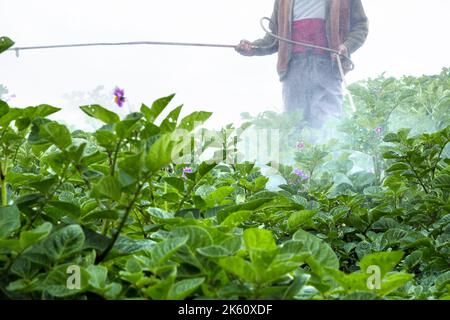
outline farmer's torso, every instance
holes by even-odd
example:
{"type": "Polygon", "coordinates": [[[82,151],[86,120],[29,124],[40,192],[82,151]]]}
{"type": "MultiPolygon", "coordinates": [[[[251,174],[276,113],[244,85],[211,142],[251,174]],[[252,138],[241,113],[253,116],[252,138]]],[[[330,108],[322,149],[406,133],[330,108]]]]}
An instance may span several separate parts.
{"type": "MultiPolygon", "coordinates": [[[[365,17],[360,0],[318,0],[314,1],[298,0],[276,0],[274,14],[277,21],[277,33],[279,37],[315,44],[337,50],[341,44],[346,44],[350,29],[350,6],[355,6],[354,15],[353,19],[362,21],[365,17]],[[293,10],[298,7],[298,11],[293,10]],[[310,25],[305,27],[304,24],[310,25]]],[[[301,52],[306,49],[299,46],[295,46],[283,41],[279,41],[276,47],[278,54],[278,60],[277,69],[281,80],[285,77],[292,55],[296,52],[301,52]]],[[[355,35],[353,38],[359,39],[359,34],[361,34],[361,39],[365,39],[364,30],[364,25],[361,23],[361,31],[355,30],[355,35]]],[[[349,43],[352,46],[349,51],[353,53],[355,45],[361,42],[354,41],[349,43]]],[[[314,53],[324,53],[318,50],[314,53]]]]}
{"type": "MultiPolygon", "coordinates": [[[[327,0],[294,0],[293,4],[292,29],[292,40],[299,42],[302,42],[328,48],[328,42],[326,30],[326,22],[327,0]]],[[[308,48],[298,45],[293,47],[293,53],[303,53],[309,50],[308,48]]],[[[325,54],[325,51],[318,49],[312,49],[311,52],[315,54],[325,54]]]]}

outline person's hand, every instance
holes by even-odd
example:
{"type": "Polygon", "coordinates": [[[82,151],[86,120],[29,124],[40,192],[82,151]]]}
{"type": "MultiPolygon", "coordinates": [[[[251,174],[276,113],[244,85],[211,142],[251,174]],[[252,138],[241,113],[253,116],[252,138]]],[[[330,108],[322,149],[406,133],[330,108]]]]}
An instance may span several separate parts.
{"type": "MultiPolygon", "coordinates": [[[[353,67],[351,61],[342,57],[340,57],[340,58],[342,62],[342,66],[344,73],[345,74],[352,70],[353,67]]],[[[347,57],[349,57],[349,52],[347,47],[343,44],[341,44],[338,49],[339,53],[344,56],[347,57]]]]}
{"type": "Polygon", "coordinates": [[[253,54],[253,50],[251,42],[247,40],[241,40],[239,44],[236,46],[235,50],[242,55],[247,56],[252,56],[253,54]]]}
{"type": "Polygon", "coordinates": [[[342,43],[339,47],[338,52],[339,50],[339,53],[345,56],[348,56],[348,48],[343,44],[342,43]]]}

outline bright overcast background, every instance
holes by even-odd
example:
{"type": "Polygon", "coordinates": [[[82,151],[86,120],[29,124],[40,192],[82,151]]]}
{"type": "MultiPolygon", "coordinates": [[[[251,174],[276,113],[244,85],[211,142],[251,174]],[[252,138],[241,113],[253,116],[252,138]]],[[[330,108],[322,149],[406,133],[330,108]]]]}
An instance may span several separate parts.
{"type": "MultiPolygon", "coordinates": [[[[142,102],[149,104],[156,98],[177,92],[175,105],[185,103],[185,113],[197,110],[214,111],[213,124],[223,124],[240,120],[240,112],[247,111],[254,114],[266,110],[281,110],[281,87],[275,70],[276,56],[247,58],[239,55],[231,49],[215,49],[135,46],[130,47],[80,48],[22,52],[18,59],[13,52],[0,55],[0,84],[6,85],[15,98],[9,100],[10,104],[17,107],[47,103],[64,108],[59,117],[79,127],[86,126],[82,113],[62,96],[73,91],[89,91],[100,85],[111,91],[116,85],[125,89],[131,108],[136,111],[142,102]]],[[[259,17],[271,15],[274,0],[170,0],[0,0],[0,35],[9,36],[20,46],[104,41],[108,42],[144,40],[198,42],[234,44],[243,38],[254,40],[264,35],[259,25],[259,17]]],[[[370,21],[370,34],[366,45],[353,56],[357,68],[347,77],[350,82],[385,73],[392,76],[433,74],[450,65],[450,46],[448,41],[450,0],[362,0],[370,21]]],[[[115,108],[111,99],[111,104],[105,107],[115,108]]]]}

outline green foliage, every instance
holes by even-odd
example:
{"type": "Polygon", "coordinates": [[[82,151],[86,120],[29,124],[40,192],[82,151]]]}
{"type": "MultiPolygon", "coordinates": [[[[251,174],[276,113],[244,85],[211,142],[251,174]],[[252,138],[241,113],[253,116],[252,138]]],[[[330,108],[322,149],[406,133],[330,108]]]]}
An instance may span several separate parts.
{"type": "Polygon", "coordinates": [[[342,135],[324,144],[309,141],[296,145],[305,136],[298,134],[300,120],[268,113],[256,118],[245,116],[257,127],[283,127],[289,137],[282,143],[295,147],[283,155],[295,160],[278,166],[286,182],[277,190],[267,190],[268,180],[254,163],[234,161],[240,157],[235,143],[250,123],[237,128],[230,125],[219,131],[198,128],[212,115],[207,112],[195,112],[179,120],[182,106],[168,109],[174,95],[162,98],[123,118],[99,105],[81,107],[82,111],[103,125],[94,132],[71,131],[64,125],[46,118],[60,109],[46,105],[17,109],[0,100],[0,173],[2,201],[0,208],[0,296],[7,299],[136,299],[448,299],[450,295],[450,214],[450,178],[448,109],[448,69],[438,76],[425,78],[386,79],[382,77],[355,85],[353,89],[359,111],[341,123],[342,135]],[[396,128],[390,122],[408,106],[414,106],[414,115],[432,118],[433,129],[428,132],[396,128]],[[192,161],[208,149],[214,153],[213,161],[192,161]],[[77,274],[80,282],[70,287],[71,275],[77,274]],[[295,168],[301,169],[307,178],[293,174],[295,168]],[[361,161],[361,153],[369,157],[369,162],[361,161]],[[200,146],[199,150],[189,150],[190,145],[200,146]]]}
{"type": "Polygon", "coordinates": [[[14,43],[10,38],[6,37],[0,37],[0,54],[7,50],[14,45],[14,43]]]}
{"type": "Polygon", "coordinates": [[[110,111],[98,105],[90,105],[88,106],[84,106],[80,107],[81,110],[89,116],[99,120],[105,123],[106,124],[113,124],[119,122],[120,120],[119,116],[113,112],[110,111]]]}

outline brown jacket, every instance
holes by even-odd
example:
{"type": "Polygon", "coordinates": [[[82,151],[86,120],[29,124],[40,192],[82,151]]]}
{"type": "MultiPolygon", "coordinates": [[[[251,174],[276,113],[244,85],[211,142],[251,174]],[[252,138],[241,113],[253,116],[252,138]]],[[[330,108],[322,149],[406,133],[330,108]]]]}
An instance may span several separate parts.
{"type": "MultiPolygon", "coordinates": [[[[363,8],[361,0],[327,0],[327,13],[326,24],[327,36],[330,48],[337,50],[340,44],[344,44],[347,48],[350,55],[363,45],[368,35],[368,19],[363,8]]],[[[282,41],[275,41],[269,34],[262,39],[257,40],[252,44],[256,47],[253,54],[259,56],[272,54],[278,51],[278,61],[277,68],[281,81],[284,77],[288,69],[292,53],[292,45],[282,41]]],[[[274,10],[271,19],[273,23],[269,24],[272,33],[291,40],[294,0],[275,0],[274,10]]]]}

